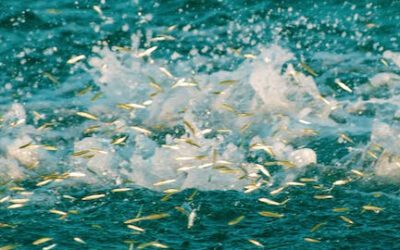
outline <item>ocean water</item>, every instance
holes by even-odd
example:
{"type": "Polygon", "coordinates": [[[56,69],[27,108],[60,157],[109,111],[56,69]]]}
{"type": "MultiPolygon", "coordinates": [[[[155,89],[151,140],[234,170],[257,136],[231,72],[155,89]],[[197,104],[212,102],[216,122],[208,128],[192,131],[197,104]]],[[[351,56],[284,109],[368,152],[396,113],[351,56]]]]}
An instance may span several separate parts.
{"type": "Polygon", "coordinates": [[[107,0],[3,1],[0,7],[0,249],[318,249],[396,249],[400,247],[399,181],[400,175],[400,87],[400,1],[303,1],[107,0]]]}

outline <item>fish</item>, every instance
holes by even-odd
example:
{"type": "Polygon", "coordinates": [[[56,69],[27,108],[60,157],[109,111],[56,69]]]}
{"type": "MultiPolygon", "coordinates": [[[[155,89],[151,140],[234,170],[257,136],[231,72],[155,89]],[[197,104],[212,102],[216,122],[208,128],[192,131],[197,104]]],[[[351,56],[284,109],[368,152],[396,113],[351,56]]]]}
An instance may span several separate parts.
{"type": "Polygon", "coordinates": [[[85,201],[94,200],[102,198],[106,197],[105,196],[105,194],[93,194],[95,195],[90,195],[82,198],[81,200],[85,201]]]}
{"type": "Polygon", "coordinates": [[[9,209],[15,209],[20,208],[24,206],[24,204],[14,204],[7,207],[9,209]]]}
{"type": "Polygon", "coordinates": [[[12,186],[14,187],[10,187],[9,190],[12,191],[24,191],[26,190],[22,187],[16,186],[12,186]]]}
{"type": "Polygon", "coordinates": [[[187,211],[183,208],[179,206],[176,206],[175,209],[183,215],[187,216],[185,215],[187,215],[187,211]]]}
{"type": "Polygon", "coordinates": [[[166,180],[154,183],[153,186],[160,186],[170,184],[176,182],[176,179],[168,179],[170,180],[166,180]]]}
{"type": "Polygon", "coordinates": [[[281,166],[289,168],[293,168],[297,166],[296,165],[289,161],[274,161],[270,162],[264,162],[264,165],[267,166],[281,166]]]}
{"type": "Polygon", "coordinates": [[[282,202],[278,202],[271,200],[267,198],[259,198],[258,200],[263,203],[270,205],[277,206],[281,206],[285,204],[290,200],[288,199],[282,202]]]}
{"type": "Polygon", "coordinates": [[[266,217],[276,218],[280,218],[284,217],[284,214],[277,213],[273,212],[266,211],[262,211],[258,213],[260,215],[266,217]]]}
{"type": "Polygon", "coordinates": [[[0,249],[1,250],[12,250],[17,248],[17,245],[10,244],[10,245],[1,246],[0,249]]]}
{"type": "Polygon", "coordinates": [[[314,239],[315,238],[306,237],[303,239],[307,242],[314,243],[320,243],[320,240],[314,239]]]}
{"type": "Polygon", "coordinates": [[[111,144],[113,145],[117,145],[124,144],[128,137],[129,136],[122,136],[124,137],[120,137],[112,140],[111,144]]]}
{"type": "Polygon", "coordinates": [[[140,127],[134,126],[129,127],[136,131],[145,134],[143,135],[147,135],[147,136],[152,134],[152,132],[146,129],[140,127]]]}
{"type": "Polygon", "coordinates": [[[4,223],[0,223],[0,228],[14,228],[18,226],[4,223]]]}
{"type": "Polygon", "coordinates": [[[119,188],[115,189],[113,189],[110,191],[114,193],[125,192],[130,191],[133,189],[129,188],[119,188]]]}
{"type": "Polygon", "coordinates": [[[128,224],[129,224],[141,221],[152,220],[154,220],[166,218],[170,216],[168,213],[162,213],[158,214],[154,214],[142,217],[135,218],[128,220],[123,223],[128,224]]]}
{"type": "Polygon", "coordinates": [[[218,133],[225,134],[231,134],[232,132],[232,130],[226,129],[218,129],[216,130],[218,133]]]}
{"type": "Polygon", "coordinates": [[[74,64],[82,60],[86,59],[86,56],[84,55],[79,55],[77,56],[71,57],[67,62],[67,64],[74,64]]]}
{"type": "Polygon", "coordinates": [[[86,87],[81,90],[75,95],[80,96],[81,96],[87,93],[93,89],[93,87],[89,85],[89,86],[86,87]]]}
{"type": "Polygon", "coordinates": [[[184,139],[183,141],[188,144],[199,148],[201,147],[198,143],[193,140],[188,138],[189,139],[184,139]]]}
{"type": "Polygon", "coordinates": [[[340,134],[340,138],[343,139],[343,140],[354,144],[354,141],[349,137],[345,134],[341,133],[343,134],[340,134]]]}
{"type": "Polygon", "coordinates": [[[45,123],[39,127],[38,128],[37,130],[39,131],[43,130],[47,128],[53,127],[55,124],[53,123],[45,123]]]}
{"type": "Polygon", "coordinates": [[[95,121],[99,120],[98,117],[92,114],[85,112],[76,112],[76,116],[77,114],[78,116],[92,120],[97,120],[95,121]]]}
{"type": "Polygon", "coordinates": [[[194,82],[187,81],[183,78],[181,79],[180,79],[174,84],[173,84],[171,88],[184,87],[198,87],[198,83],[194,82]]]}
{"type": "Polygon", "coordinates": [[[182,167],[177,169],[177,171],[186,171],[196,168],[195,166],[191,166],[189,167],[182,167]]]}
{"type": "Polygon", "coordinates": [[[225,103],[224,103],[220,105],[220,108],[233,113],[237,113],[237,111],[234,107],[229,104],[225,103]]]}
{"type": "Polygon", "coordinates": [[[178,161],[189,161],[196,160],[196,157],[192,156],[189,156],[185,157],[176,157],[175,160],[178,161]]]}
{"type": "Polygon", "coordinates": [[[174,194],[180,192],[180,190],[176,189],[167,189],[162,191],[164,192],[162,193],[169,194],[174,194]]]}
{"type": "Polygon", "coordinates": [[[132,103],[120,103],[122,104],[117,104],[117,107],[123,109],[129,110],[138,109],[144,109],[147,107],[145,106],[140,104],[132,103]]]}
{"type": "Polygon", "coordinates": [[[380,60],[382,64],[386,66],[387,67],[390,65],[388,63],[385,59],[381,58],[380,60]]]}
{"type": "Polygon", "coordinates": [[[68,199],[72,201],[75,201],[76,199],[76,198],[69,195],[63,195],[62,197],[66,199],[68,199]]]}
{"type": "Polygon", "coordinates": [[[48,151],[57,151],[58,149],[58,148],[53,146],[47,145],[42,145],[42,148],[48,151]]]}
{"type": "Polygon", "coordinates": [[[183,120],[184,125],[188,128],[190,132],[194,135],[196,134],[195,127],[189,122],[185,120],[183,120]]]}
{"type": "Polygon", "coordinates": [[[362,207],[363,211],[372,211],[376,213],[381,213],[379,212],[383,211],[383,208],[371,205],[365,205],[362,207]]]}
{"type": "Polygon", "coordinates": [[[349,211],[349,208],[343,207],[339,207],[337,208],[333,208],[332,211],[335,212],[345,212],[349,211]]]}
{"type": "Polygon", "coordinates": [[[149,80],[150,80],[149,85],[153,88],[158,92],[162,92],[164,91],[162,87],[155,81],[155,79],[150,76],[148,76],[149,80]]]}
{"type": "Polygon", "coordinates": [[[120,46],[112,46],[112,50],[114,51],[121,52],[131,52],[132,50],[131,48],[120,46]]]}
{"type": "Polygon", "coordinates": [[[3,203],[9,200],[10,198],[10,196],[6,196],[0,199],[0,203],[3,203]]]}
{"type": "Polygon", "coordinates": [[[71,172],[66,174],[68,175],[66,176],[75,178],[77,177],[79,178],[81,177],[85,177],[86,175],[86,174],[79,172],[71,172]]]}
{"type": "Polygon", "coordinates": [[[254,144],[250,146],[250,150],[262,150],[269,154],[271,157],[275,157],[275,153],[273,151],[271,146],[266,145],[258,143],[257,143],[255,144],[254,144]]]}
{"type": "Polygon", "coordinates": [[[19,149],[23,149],[28,147],[32,145],[32,141],[29,142],[20,146],[19,149]]]}
{"type": "Polygon", "coordinates": [[[351,172],[361,177],[365,176],[363,175],[365,174],[360,171],[353,169],[352,168],[351,172]]]}
{"type": "Polygon", "coordinates": [[[211,93],[215,95],[223,95],[226,93],[223,91],[212,91],[211,93]]]}
{"type": "Polygon", "coordinates": [[[299,119],[298,121],[303,124],[309,125],[313,123],[310,122],[302,119],[299,119]]]}
{"type": "Polygon", "coordinates": [[[127,227],[133,230],[139,231],[140,232],[144,232],[145,230],[144,229],[134,225],[127,225],[127,227]]]}
{"type": "Polygon", "coordinates": [[[271,195],[275,195],[281,192],[285,189],[285,187],[282,187],[278,188],[270,192],[271,195]]]}
{"type": "Polygon", "coordinates": [[[331,185],[336,186],[344,185],[350,182],[350,180],[338,180],[334,182],[332,182],[334,183],[331,185]]]}
{"type": "Polygon", "coordinates": [[[245,220],[245,216],[242,215],[228,222],[228,225],[232,226],[237,224],[241,222],[244,218],[245,220]]]}
{"type": "Polygon", "coordinates": [[[320,200],[331,199],[335,198],[331,195],[315,195],[314,198],[320,200]]]}
{"type": "Polygon", "coordinates": [[[170,78],[174,78],[174,76],[166,69],[167,68],[161,67],[159,68],[161,72],[165,74],[166,76],[170,78]]]}
{"type": "Polygon", "coordinates": [[[57,246],[57,244],[53,244],[42,248],[42,250],[48,250],[52,249],[57,246]]]}
{"type": "Polygon", "coordinates": [[[103,13],[100,7],[101,6],[94,5],[93,7],[93,11],[94,10],[101,16],[103,16],[103,13]]]}
{"type": "Polygon", "coordinates": [[[245,189],[244,193],[250,193],[261,188],[261,183],[259,182],[255,183],[253,183],[249,185],[245,186],[245,187],[246,191],[245,189]]]}
{"type": "Polygon", "coordinates": [[[45,238],[41,238],[37,240],[36,240],[31,244],[35,245],[40,245],[52,240],[52,238],[48,237],[43,237],[45,238]]]}
{"type": "Polygon", "coordinates": [[[268,170],[263,166],[259,164],[256,164],[256,169],[258,170],[263,174],[269,178],[272,178],[272,176],[268,170]]]}
{"type": "Polygon", "coordinates": [[[199,132],[203,135],[204,135],[208,134],[212,132],[212,129],[205,129],[199,132]]]}
{"type": "Polygon", "coordinates": [[[148,106],[152,104],[154,102],[151,100],[147,100],[142,103],[144,106],[148,106]]]}
{"type": "Polygon", "coordinates": [[[44,72],[43,75],[45,77],[55,84],[59,84],[60,83],[58,79],[54,76],[51,74],[47,72],[44,72]]]}
{"type": "Polygon", "coordinates": [[[318,75],[310,66],[303,61],[301,62],[300,63],[300,64],[307,72],[315,77],[319,76],[318,75]]]}
{"type": "Polygon", "coordinates": [[[258,241],[253,239],[248,239],[249,242],[256,246],[260,247],[264,247],[265,246],[258,241]]]}
{"type": "Polygon", "coordinates": [[[144,57],[148,57],[156,50],[157,50],[158,47],[156,46],[154,46],[150,48],[145,50],[146,51],[141,52],[137,54],[136,53],[136,57],[140,58],[144,57]]]}
{"type": "Polygon", "coordinates": [[[162,197],[161,201],[166,202],[164,201],[168,201],[173,194],[174,193],[169,193],[171,194],[167,194],[162,197]]]}
{"type": "Polygon", "coordinates": [[[148,40],[151,42],[166,41],[171,41],[176,40],[175,37],[168,35],[159,35],[161,36],[154,37],[148,40]]]}
{"type": "Polygon", "coordinates": [[[243,57],[247,59],[257,59],[257,57],[253,54],[247,53],[249,54],[244,54],[243,57]]]}
{"type": "Polygon", "coordinates": [[[170,32],[176,29],[177,25],[171,25],[173,26],[169,26],[167,29],[168,32],[170,32]]]}
{"type": "Polygon", "coordinates": [[[302,182],[317,182],[317,179],[315,178],[300,178],[299,180],[302,182]]]}
{"type": "Polygon", "coordinates": [[[190,213],[188,217],[188,221],[187,228],[189,229],[193,227],[196,216],[196,209],[193,209],[190,213]]]}
{"type": "Polygon", "coordinates": [[[15,204],[23,204],[28,202],[30,200],[25,198],[20,198],[18,199],[10,199],[9,202],[15,204]]]}
{"type": "Polygon", "coordinates": [[[73,240],[77,242],[82,244],[86,244],[86,242],[82,240],[82,239],[78,237],[74,237],[73,240]]]}
{"type": "Polygon", "coordinates": [[[344,221],[349,224],[354,224],[354,222],[350,219],[349,218],[344,216],[340,216],[340,218],[344,221]]]}
{"type": "Polygon", "coordinates": [[[36,184],[37,187],[40,187],[48,184],[54,181],[52,179],[48,179],[43,181],[42,181],[36,184]]]}
{"type": "Polygon", "coordinates": [[[367,154],[373,158],[376,159],[378,159],[378,157],[375,153],[370,150],[367,150],[367,154]]]}
{"type": "Polygon", "coordinates": [[[148,247],[152,247],[165,249],[169,247],[168,246],[155,241],[152,242],[144,243],[143,243],[137,246],[137,249],[143,249],[148,247]]]}
{"type": "Polygon", "coordinates": [[[91,99],[92,103],[93,102],[100,98],[103,94],[102,92],[97,92],[91,99]]]}
{"type": "Polygon", "coordinates": [[[290,181],[291,182],[287,182],[286,185],[289,186],[305,186],[305,184],[300,182],[296,182],[290,181]]]}
{"type": "Polygon", "coordinates": [[[313,226],[310,230],[310,232],[315,232],[316,231],[321,227],[327,224],[327,222],[321,222],[323,223],[319,223],[313,226]]]}
{"type": "Polygon", "coordinates": [[[348,92],[351,93],[354,91],[344,83],[338,79],[336,79],[335,82],[339,87],[348,92]]]}
{"type": "Polygon", "coordinates": [[[59,215],[64,216],[68,215],[68,213],[58,210],[54,209],[50,209],[52,210],[48,210],[50,211],[48,212],[59,215]]]}
{"type": "Polygon", "coordinates": [[[221,81],[217,84],[224,85],[232,85],[238,82],[237,80],[224,80],[222,81],[221,81]]]}

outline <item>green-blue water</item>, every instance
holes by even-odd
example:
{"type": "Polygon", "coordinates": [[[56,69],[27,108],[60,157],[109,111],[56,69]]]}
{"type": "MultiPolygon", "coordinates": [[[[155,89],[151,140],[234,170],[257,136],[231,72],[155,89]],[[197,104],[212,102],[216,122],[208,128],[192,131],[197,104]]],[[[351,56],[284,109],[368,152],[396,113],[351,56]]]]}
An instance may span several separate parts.
{"type": "Polygon", "coordinates": [[[3,1],[0,6],[0,249],[39,249],[47,247],[58,249],[136,249],[147,248],[194,249],[394,249],[400,248],[400,235],[398,150],[400,61],[400,1],[230,1],[176,0],[154,1],[131,0],[77,1],[66,0],[48,1],[3,1]],[[317,155],[317,161],[305,166],[292,166],[293,151],[309,148],[317,155]],[[130,223],[123,223],[130,219],[166,212],[167,217],[130,223]],[[252,148],[256,142],[268,145],[274,153],[252,148]],[[273,205],[260,202],[260,197],[280,202],[289,199],[285,204],[273,205]],[[81,199],[94,194],[105,194],[102,198],[86,201],[81,199]],[[79,62],[66,63],[77,55],[85,55],[79,62]],[[164,191],[172,188],[181,192],[165,196],[164,191]],[[52,239],[42,244],[32,244],[43,237],[52,239]],[[268,170],[272,177],[261,172],[256,163],[268,170]],[[144,232],[128,228],[127,224],[143,228],[144,232]],[[141,105],[135,108],[120,107],[128,103],[141,105]],[[263,211],[273,212],[272,217],[259,215],[263,211]],[[125,192],[112,192],[117,188],[131,188],[125,192]],[[53,210],[68,213],[62,219],[53,210]],[[96,115],[88,119],[76,112],[96,115]],[[249,193],[249,185],[255,185],[259,187],[249,193]],[[245,216],[236,224],[231,222],[240,216],[245,216]],[[274,195],[274,191],[284,186],[281,192],[274,195]]]}

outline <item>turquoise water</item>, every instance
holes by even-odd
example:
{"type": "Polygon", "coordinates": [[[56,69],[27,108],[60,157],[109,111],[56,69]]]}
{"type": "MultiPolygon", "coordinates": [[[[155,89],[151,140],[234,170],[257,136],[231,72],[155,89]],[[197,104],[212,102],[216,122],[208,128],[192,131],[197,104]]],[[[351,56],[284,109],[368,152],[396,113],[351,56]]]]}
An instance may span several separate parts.
{"type": "Polygon", "coordinates": [[[188,1],[121,1],[38,1],[0,1],[0,184],[0,249],[247,249],[395,249],[399,247],[399,203],[400,151],[397,147],[399,142],[400,24],[400,1],[188,1]]]}

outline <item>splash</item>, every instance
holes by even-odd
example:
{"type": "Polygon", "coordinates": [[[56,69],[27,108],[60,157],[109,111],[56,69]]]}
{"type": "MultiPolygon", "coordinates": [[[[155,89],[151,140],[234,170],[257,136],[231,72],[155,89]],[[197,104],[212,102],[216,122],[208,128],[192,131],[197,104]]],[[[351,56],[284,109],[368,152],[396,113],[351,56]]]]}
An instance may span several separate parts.
{"type": "MultiPolygon", "coordinates": [[[[0,142],[3,153],[1,164],[1,180],[11,181],[52,175],[52,183],[107,183],[119,185],[127,182],[155,190],[196,188],[201,190],[230,189],[250,191],[264,186],[281,185],[293,180],[311,165],[327,169],[332,162],[342,162],[343,166],[352,167],[348,158],[355,157],[366,167],[370,162],[377,176],[393,176],[399,173],[398,152],[390,146],[398,143],[398,129],[387,121],[389,116],[388,112],[377,113],[371,120],[371,137],[366,146],[357,144],[347,136],[360,130],[351,125],[345,128],[343,121],[350,120],[360,112],[373,108],[385,103],[398,107],[395,88],[400,76],[394,73],[379,73],[371,78],[368,86],[364,84],[354,89],[358,96],[367,95],[377,87],[388,86],[390,98],[371,97],[367,100],[340,100],[322,95],[313,77],[302,73],[294,63],[299,60],[293,53],[277,45],[263,48],[255,55],[243,60],[234,71],[198,72],[194,73],[188,62],[175,59],[169,61],[151,58],[151,53],[158,48],[140,51],[137,40],[129,50],[113,50],[107,47],[96,47],[87,67],[82,64],[78,67],[85,69],[84,78],[89,76],[95,84],[72,99],[79,108],[58,111],[61,116],[78,118],[76,111],[92,114],[93,120],[87,119],[53,130],[47,122],[37,127],[27,121],[26,107],[31,112],[41,106],[40,102],[29,105],[13,104],[3,117],[2,132],[7,135],[0,142]],[[339,144],[348,144],[348,154],[338,160],[333,155],[330,162],[319,162],[316,148],[311,145],[328,137],[338,138],[339,144]],[[283,182],[279,182],[268,170],[268,166],[280,166],[279,175],[284,175],[283,182]],[[50,146],[62,137],[66,142],[60,149],[50,146]],[[94,88],[103,95],[98,99],[87,95],[94,88]]],[[[398,65],[398,55],[393,52],[384,52],[383,57],[398,65]]],[[[72,84],[63,86],[58,90],[61,94],[69,92],[77,86],[72,84]]],[[[202,62],[207,61],[200,55],[194,55],[191,61],[202,62]]],[[[43,118],[36,114],[33,120],[37,122],[43,118]]]]}

